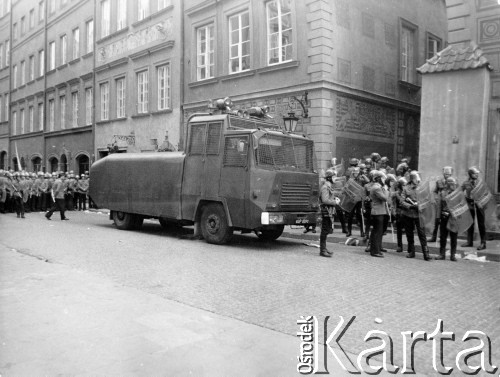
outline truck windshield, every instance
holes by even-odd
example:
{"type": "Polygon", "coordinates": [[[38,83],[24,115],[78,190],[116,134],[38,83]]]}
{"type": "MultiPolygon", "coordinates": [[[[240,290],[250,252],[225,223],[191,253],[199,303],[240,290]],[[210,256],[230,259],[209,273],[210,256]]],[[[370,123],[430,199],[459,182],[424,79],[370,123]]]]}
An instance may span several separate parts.
{"type": "Polygon", "coordinates": [[[310,140],[294,138],[285,135],[281,136],[275,135],[265,134],[259,138],[256,150],[256,161],[259,166],[272,168],[278,170],[302,171],[313,172],[313,142],[310,140]]]}

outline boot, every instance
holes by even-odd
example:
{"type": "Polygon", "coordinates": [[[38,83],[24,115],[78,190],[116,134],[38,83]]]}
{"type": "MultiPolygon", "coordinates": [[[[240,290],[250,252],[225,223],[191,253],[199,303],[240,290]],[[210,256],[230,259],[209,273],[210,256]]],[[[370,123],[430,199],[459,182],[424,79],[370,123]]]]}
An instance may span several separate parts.
{"type": "Polygon", "coordinates": [[[426,241],[429,242],[436,242],[437,238],[438,230],[439,230],[440,220],[439,218],[436,218],[434,225],[434,228],[432,236],[426,241]]]}
{"type": "Polygon", "coordinates": [[[456,250],[452,249],[451,248],[450,257],[450,261],[456,262],[457,260],[455,254],[456,256],[456,250]]]}
{"type": "Polygon", "coordinates": [[[481,243],[477,248],[477,250],[482,250],[486,249],[486,244],[485,242],[481,242],[481,243]]]}
{"type": "Polygon", "coordinates": [[[425,262],[426,261],[430,261],[433,259],[431,259],[429,254],[429,250],[427,246],[423,247],[422,248],[423,254],[425,262]]]}
{"type": "Polygon", "coordinates": [[[330,252],[326,247],[326,243],[327,235],[325,234],[321,234],[320,237],[320,256],[327,257],[331,257],[333,253],[334,252],[330,252]]]}
{"type": "Polygon", "coordinates": [[[408,253],[407,258],[415,258],[415,250],[414,245],[408,245],[408,253]]]}
{"type": "Polygon", "coordinates": [[[442,249],[441,247],[440,252],[439,256],[438,256],[434,259],[439,260],[445,260],[445,249],[442,249]]]}
{"type": "Polygon", "coordinates": [[[346,236],[346,237],[350,237],[352,233],[352,220],[351,217],[348,221],[346,236]]]}
{"type": "Polygon", "coordinates": [[[347,234],[348,232],[348,230],[344,221],[341,221],[342,233],[347,234]]]}

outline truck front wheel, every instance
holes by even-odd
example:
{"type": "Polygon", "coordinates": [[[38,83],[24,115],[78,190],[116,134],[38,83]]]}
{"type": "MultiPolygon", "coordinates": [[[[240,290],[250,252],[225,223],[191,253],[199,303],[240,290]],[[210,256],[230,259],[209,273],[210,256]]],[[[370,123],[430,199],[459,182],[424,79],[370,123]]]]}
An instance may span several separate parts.
{"type": "Polygon", "coordinates": [[[262,240],[269,241],[273,241],[279,238],[282,234],[284,229],[284,225],[279,225],[273,228],[262,229],[258,231],[256,231],[257,236],[262,240]]]}
{"type": "Polygon", "coordinates": [[[201,229],[203,237],[208,243],[217,244],[225,244],[231,239],[233,232],[232,228],[229,227],[225,212],[222,206],[217,204],[209,204],[203,208],[201,216],[201,229]]]}
{"type": "Polygon", "coordinates": [[[135,217],[131,214],[123,212],[118,211],[114,211],[113,214],[113,220],[115,224],[118,229],[126,230],[130,230],[134,228],[135,224],[135,217]]]}

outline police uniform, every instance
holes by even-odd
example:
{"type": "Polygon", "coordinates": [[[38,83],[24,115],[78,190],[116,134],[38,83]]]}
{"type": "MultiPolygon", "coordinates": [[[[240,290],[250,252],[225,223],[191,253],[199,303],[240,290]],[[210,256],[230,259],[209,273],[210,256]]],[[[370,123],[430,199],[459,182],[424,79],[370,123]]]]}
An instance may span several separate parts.
{"type": "Polygon", "coordinates": [[[374,181],[370,188],[370,198],[372,206],[371,213],[371,217],[372,231],[370,237],[370,254],[374,257],[383,257],[382,250],[382,245],[384,221],[385,217],[389,216],[387,202],[389,199],[389,192],[383,183],[386,175],[381,172],[374,173],[374,181]]]}
{"type": "Polygon", "coordinates": [[[407,182],[405,178],[400,177],[396,183],[392,188],[392,192],[391,192],[394,217],[394,221],[396,225],[397,243],[397,247],[396,252],[403,252],[403,234],[404,224],[402,216],[402,205],[403,199],[402,195],[403,189],[407,182]]]}
{"type": "Polygon", "coordinates": [[[15,202],[15,206],[16,212],[18,218],[25,218],[24,214],[23,193],[23,189],[26,185],[21,185],[21,182],[20,173],[16,173],[15,176],[14,180],[12,181],[13,193],[13,197],[15,202]]]}
{"type": "Polygon", "coordinates": [[[437,198],[438,209],[440,220],[440,255],[435,259],[440,260],[444,260],[445,258],[446,246],[448,233],[450,237],[450,261],[456,261],[456,254],[458,233],[448,229],[448,222],[452,220],[446,200],[446,196],[450,194],[455,190],[456,182],[455,178],[449,177],[445,182],[445,186],[440,191],[437,198]]]}
{"type": "Polygon", "coordinates": [[[463,183],[461,188],[465,193],[466,200],[473,220],[473,223],[467,232],[467,242],[462,245],[462,247],[473,247],[474,228],[476,215],[481,243],[477,248],[477,250],[481,250],[486,249],[486,235],[485,218],[483,209],[478,207],[474,201],[471,196],[471,192],[476,186],[478,181],[479,175],[479,170],[475,167],[471,167],[468,171],[469,179],[463,183]]]}
{"type": "Polygon", "coordinates": [[[418,237],[420,242],[425,261],[430,261],[429,252],[425,235],[425,230],[420,225],[417,197],[418,177],[418,173],[414,171],[410,173],[411,180],[404,188],[402,194],[402,213],[408,246],[408,254],[407,258],[415,258],[414,229],[416,228],[418,237]]]}
{"type": "Polygon", "coordinates": [[[52,189],[52,193],[55,201],[53,205],[49,211],[44,216],[50,221],[53,213],[57,210],[60,212],[60,216],[61,220],[69,220],[65,215],[65,199],[64,195],[65,195],[66,184],[64,183],[64,179],[61,178],[62,174],[60,174],[60,177],[55,180],[52,189]]]}
{"type": "MultiPolygon", "coordinates": [[[[355,214],[360,230],[360,237],[365,237],[363,219],[362,212],[361,214],[363,205],[362,200],[356,203],[352,211],[348,215],[347,233],[346,236],[350,237],[352,233],[352,225],[353,217],[355,214]]],[[[352,179],[362,187],[369,182],[368,178],[360,173],[360,169],[361,168],[357,167],[352,170],[351,174],[350,179],[352,179]]]]}
{"type": "Polygon", "coordinates": [[[7,188],[6,190],[7,183],[7,179],[5,175],[6,174],[4,170],[0,168],[0,213],[4,214],[6,212],[5,208],[5,204],[7,196],[7,188]]]}
{"type": "Polygon", "coordinates": [[[320,198],[321,202],[321,206],[322,224],[320,238],[320,255],[326,257],[331,257],[333,253],[329,251],[326,247],[326,243],[328,234],[332,233],[332,218],[335,204],[337,204],[337,201],[334,195],[334,189],[333,184],[331,181],[335,173],[331,170],[327,170],[325,177],[325,183],[322,185],[321,190],[320,198]]]}

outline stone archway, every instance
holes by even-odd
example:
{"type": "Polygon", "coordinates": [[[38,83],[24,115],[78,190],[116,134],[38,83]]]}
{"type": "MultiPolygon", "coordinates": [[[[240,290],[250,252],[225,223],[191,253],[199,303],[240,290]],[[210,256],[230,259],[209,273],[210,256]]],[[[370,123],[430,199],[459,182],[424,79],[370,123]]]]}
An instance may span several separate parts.
{"type": "Polygon", "coordinates": [[[8,162],[7,153],[6,151],[2,151],[1,153],[0,151],[0,169],[8,170],[8,162]]]}
{"type": "Polygon", "coordinates": [[[80,154],[80,155],[76,157],[77,167],[77,169],[75,169],[78,173],[79,175],[83,174],[88,171],[89,171],[90,166],[90,162],[89,157],[85,154],[80,154]]]}
{"type": "Polygon", "coordinates": [[[40,156],[36,156],[31,159],[32,164],[32,169],[34,172],[38,172],[42,170],[42,160],[40,156]]]}
{"type": "Polygon", "coordinates": [[[67,172],[67,168],[68,166],[67,162],[67,158],[65,154],[64,154],[62,155],[61,156],[59,166],[59,170],[63,172],[67,172]]]}
{"type": "Polygon", "coordinates": [[[59,167],[59,160],[55,157],[51,157],[49,160],[50,169],[52,173],[57,172],[59,167]]]}

